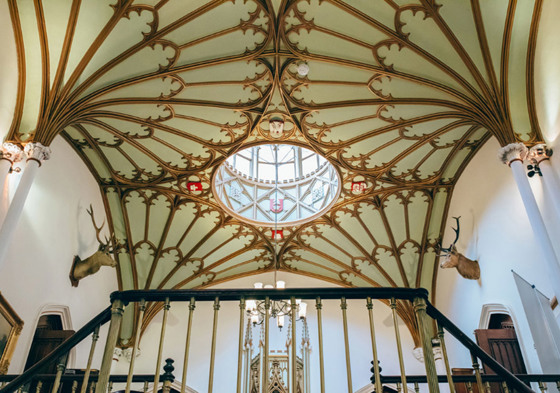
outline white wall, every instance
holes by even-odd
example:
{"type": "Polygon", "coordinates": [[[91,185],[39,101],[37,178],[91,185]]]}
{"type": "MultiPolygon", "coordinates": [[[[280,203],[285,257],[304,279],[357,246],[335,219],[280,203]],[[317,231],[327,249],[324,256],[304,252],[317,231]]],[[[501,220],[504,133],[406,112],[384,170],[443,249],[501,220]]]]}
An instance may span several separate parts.
{"type": "MultiPolygon", "coordinates": [[[[73,327],[76,331],[109,304],[109,293],[117,289],[116,271],[109,267],[104,267],[95,275],[81,280],[77,288],[72,287],[68,277],[74,254],[85,258],[98,249],[94,231],[86,210],[92,202],[99,225],[104,218],[105,213],[98,185],[82,161],[66,142],[59,137],[53,142],[51,159],[44,162],[38,173],[30,192],[21,219],[15,230],[15,235],[0,272],[0,291],[23,320],[25,324],[9,369],[9,373],[19,373],[23,368],[40,311],[44,306],[52,304],[69,306],[73,327]]],[[[77,350],[75,366],[84,366],[89,350],[89,343],[80,346],[77,350]]],[[[10,186],[14,188],[21,174],[10,174],[10,186]]],[[[102,355],[99,348],[97,355],[102,355]]]]}
{"type": "MultiPolygon", "coordinates": [[[[436,306],[466,333],[474,339],[473,331],[478,328],[482,305],[488,303],[499,303],[510,307],[518,324],[518,330],[530,372],[537,372],[540,368],[533,348],[531,336],[511,270],[515,271],[547,295],[551,294],[544,265],[539,262],[540,255],[518,191],[509,168],[497,160],[498,143],[492,138],[480,151],[461,176],[454,191],[451,202],[444,240],[444,244],[451,243],[454,234],[450,227],[456,223],[450,216],[461,216],[461,234],[456,248],[468,257],[479,261],[481,276],[479,281],[463,279],[455,269],[440,269],[438,273],[436,306]]],[[[449,352],[453,367],[469,367],[471,362],[468,351],[458,351],[452,347],[449,352]]]]}
{"type": "MultiPolygon", "coordinates": [[[[482,305],[490,303],[504,304],[512,311],[525,360],[529,372],[537,373],[541,370],[527,321],[511,271],[514,270],[551,299],[553,295],[545,266],[541,261],[541,252],[534,238],[520,195],[509,168],[498,161],[497,154],[500,145],[492,138],[481,150],[465,170],[458,182],[452,197],[446,229],[444,244],[450,243],[454,235],[450,228],[455,223],[451,216],[461,216],[461,236],[457,246],[466,256],[479,261],[481,270],[481,279],[477,281],[467,280],[459,276],[456,270],[440,270],[438,274],[436,306],[461,328],[474,339],[473,331],[478,328],[482,305]]],[[[535,87],[538,118],[545,140],[556,152],[551,161],[556,173],[560,173],[560,161],[557,136],[560,130],[560,73],[557,68],[560,57],[560,43],[556,38],[560,32],[556,17],[560,12],[560,2],[544,2],[535,63],[535,87]]],[[[560,256],[560,245],[556,240],[560,234],[560,220],[543,194],[543,179],[535,176],[530,181],[556,251],[560,256]]],[[[469,354],[451,345],[450,357],[455,367],[470,367],[469,354]]]]}
{"type": "MultiPolygon", "coordinates": [[[[236,382],[239,315],[239,308],[237,303],[222,302],[219,313],[217,349],[214,382],[214,391],[231,391],[236,382]]],[[[343,333],[340,305],[339,301],[324,301],[323,316],[323,327],[325,359],[326,392],[334,392],[347,391],[347,385],[343,333]]],[[[354,392],[369,383],[372,355],[368,316],[365,301],[348,301],[349,337],[353,386],[354,392]]],[[[206,304],[197,303],[193,321],[192,343],[187,378],[188,385],[199,392],[207,391],[208,383],[211,335],[213,319],[212,301],[206,304]]],[[[375,301],[374,308],[377,342],[380,359],[384,375],[398,375],[399,370],[393,326],[389,307],[375,301]]],[[[169,315],[164,345],[163,358],[172,357],[175,361],[175,377],[181,380],[188,311],[187,304],[172,303],[169,315]]],[[[135,373],[154,373],[157,349],[159,341],[162,316],[161,311],[147,329],[140,344],[141,354],[136,360],[135,373]]],[[[308,301],[308,320],[312,350],[311,355],[311,392],[320,392],[319,378],[318,343],[316,313],[314,301],[308,301]]],[[[425,366],[412,356],[413,342],[407,329],[402,323],[399,328],[403,343],[406,370],[410,374],[422,374],[425,366]]],[[[332,285],[318,280],[280,272],[277,278],[285,280],[288,288],[328,286],[332,285]]],[[[263,274],[233,281],[219,285],[220,288],[251,288],[254,282],[274,283],[272,274],[263,274]]],[[[279,331],[272,320],[270,349],[285,349],[287,329],[279,331]]],[[[123,373],[128,372],[129,363],[122,357],[114,372],[123,373]]],[[[302,335],[299,325],[297,334],[302,335]]]]}

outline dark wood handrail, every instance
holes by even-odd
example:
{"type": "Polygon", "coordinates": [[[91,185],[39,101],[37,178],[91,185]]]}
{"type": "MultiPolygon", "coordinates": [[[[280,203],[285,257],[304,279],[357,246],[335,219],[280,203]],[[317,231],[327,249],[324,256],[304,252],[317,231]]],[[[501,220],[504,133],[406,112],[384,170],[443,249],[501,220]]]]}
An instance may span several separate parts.
{"type": "MultiPolygon", "coordinates": [[[[560,374],[514,374],[517,378],[525,382],[542,382],[553,383],[560,382],[560,374]]],[[[468,382],[477,383],[476,375],[472,375],[452,375],[452,380],[457,383],[463,383],[468,382]]],[[[154,378],[154,374],[134,374],[131,382],[153,382],[154,378]]],[[[76,380],[80,382],[83,380],[83,374],[63,374],[61,378],[61,382],[71,382],[76,380]]],[[[401,375],[381,375],[381,379],[382,383],[401,383],[401,375]]],[[[56,378],[56,374],[37,374],[33,376],[33,380],[37,381],[50,382],[56,378]]],[[[421,383],[427,383],[427,375],[407,375],[407,382],[412,383],[416,382],[421,383]]],[[[481,378],[483,382],[501,382],[505,380],[499,375],[488,375],[482,374],[481,378]]],[[[127,374],[114,374],[109,377],[110,381],[116,383],[126,383],[128,376],[127,374]]],[[[11,381],[20,375],[9,374],[7,375],[0,375],[0,382],[11,381]]],[[[448,382],[446,375],[438,375],[438,381],[443,384],[448,382]]],[[[89,382],[97,382],[99,375],[96,374],[90,374],[89,382]]]]}
{"type": "Polygon", "coordinates": [[[62,343],[45,357],[23,373],[17,377],[0,390],[0,393],[8,393],[16,391],[20,386],[32,380],[37,373],[44,367],[66,354],[75,346],[87,337],[92,334],[96,327],[102,325],[110,320],[111,316],[111,306],[101,312],[85,325],[62,343]]]}
{"type": "Polygon", "coordinates": [[[427,314],[436,320],[438,324],[452,335],[483,362],[504,379],[508,383],[520,391],[530,393],[534,391],[499,363],[482,349],[452,322],[428,301],[427,304],[427,314]]]}
{"type": "Polygon", "coordinates": [[[361,287],[357,288],[298,288],[276,289],[256,289],[252,288],[242,289],[227,289],[219,290],[215,289],[191,290],[130,290],[111,293],[111,301],[118,299],[126,303],[143,300],[148,301],[165,301],[167,297],[171,301],[189,301],[193,296],[196,300],[205,301],[213,301],[217,296],[221,300],[234,300],[249,299],[264,300],[266,296],[272,300],[280,300],[295,297],[302,299],[314,299],[318,297],[322,299],[339,299],[343,297],[347,299],[365,299],[369,297],[373,299],[399,299],[412,300],[417,297],[428,299],[428,291],[423,288],[398,288],[376,287],[361,287]]]}

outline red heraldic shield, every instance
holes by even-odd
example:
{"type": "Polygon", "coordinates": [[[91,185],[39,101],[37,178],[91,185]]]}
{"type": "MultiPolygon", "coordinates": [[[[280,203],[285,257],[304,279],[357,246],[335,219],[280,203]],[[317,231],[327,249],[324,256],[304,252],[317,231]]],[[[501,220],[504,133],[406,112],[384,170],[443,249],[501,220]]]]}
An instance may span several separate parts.
{"type": "Polygon", "coordinates": [[[270,211],[274,213],[278,213],[283,211],[283,199],[279,198],[280,199],[271,198],[270,201],[270,211]]]}
{"type": "Polygon", "coordinates": [[[352,182],[351,188],[351,192],[356,194],[360,194],[364,192],[366,188],[366,183],[363,181],[360,181],[356,182],[352,182]]]}
{"type": "Polygon", "coordinates": [[[202,183],[200,182],[188,182],[187,185],[187,189],[192,192],[195,191],[202,191],[202,183]]]}
{"type": "Polygon", "coordinates": [[[272,238],[275,240],[280,240],[284,239],[284,237],[283,230],[272,230],[272,238]]]}

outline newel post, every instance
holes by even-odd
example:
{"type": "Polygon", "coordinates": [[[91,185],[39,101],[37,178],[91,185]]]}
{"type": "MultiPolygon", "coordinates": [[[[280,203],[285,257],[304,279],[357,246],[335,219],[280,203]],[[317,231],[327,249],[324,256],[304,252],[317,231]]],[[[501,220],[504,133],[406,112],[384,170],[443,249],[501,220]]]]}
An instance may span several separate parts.
{"type": "Polygon", "coordinates": [[[124,305],[122,300],[117,299],[113,301],[111,312],[111,319],[105,347],[98,381],[96,391],[102,392],[106,392],[109,379],[113,357],[114,349],[116,345],[124,312],[124,305]]]}
{"type": "MultiPolygon", "coordinates": [[[[163,368],[165,372],[161,377],[161,381],[163,382],[162,391],[162,393],[169,393],[171,390],[171,386],[174,381],[175,378],[173,374],[172,374],[174,370],[174,365],[173,367],[174,360],[170,358],[169,358],[165,360],[166,364],[163,368]]],[[[154,386],[154,391],[157,391],[157,386],[154,386]]]]}
{"type": "Polygon", "coordinates": [[[420,297],[415,297],[413,303],[419,330],[422,346],[427,379],[430,393],[439,393],[438,375],[437,374],[431,339],[430,335],[429,326],[430,322],[426,312],[427,307],[426,300],[420,297]]]}

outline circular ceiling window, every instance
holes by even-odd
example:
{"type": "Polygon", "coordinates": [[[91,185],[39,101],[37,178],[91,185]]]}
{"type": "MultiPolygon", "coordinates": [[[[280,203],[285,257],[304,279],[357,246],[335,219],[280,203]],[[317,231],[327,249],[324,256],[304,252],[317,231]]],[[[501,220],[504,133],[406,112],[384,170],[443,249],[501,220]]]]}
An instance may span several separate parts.
{"type": "Polygon", "coordinates": [[[333,166],[323,157],[310,150],[299,146],[284,144],[266,144],[245,149],[228,158],[218,169],[214,178],[213,187],[218,200],[227,211],[243,221],[266,226],[286,225],[298,224],[309,221],[327,211],[334,203],[340,192],[339,175],[333,166]]]}

